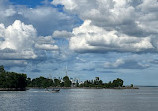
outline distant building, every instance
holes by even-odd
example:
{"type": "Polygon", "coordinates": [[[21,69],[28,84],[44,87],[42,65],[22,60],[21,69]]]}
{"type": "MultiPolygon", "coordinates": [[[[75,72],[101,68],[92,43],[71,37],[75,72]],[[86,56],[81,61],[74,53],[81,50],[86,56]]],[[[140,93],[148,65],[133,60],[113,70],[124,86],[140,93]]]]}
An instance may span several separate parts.
{"type": "Polygon", "coordinates": [[[80,81],[79,84],[80,85],[84,83],[85,82],[80,81]]]}
{"type": "Polygon", "coordinates": [[[76,78],[72,79],[74,78],[70,78],[71,84],[72,82],[71,87],[76,87],[78,83],[79,80],[76,78]]]}

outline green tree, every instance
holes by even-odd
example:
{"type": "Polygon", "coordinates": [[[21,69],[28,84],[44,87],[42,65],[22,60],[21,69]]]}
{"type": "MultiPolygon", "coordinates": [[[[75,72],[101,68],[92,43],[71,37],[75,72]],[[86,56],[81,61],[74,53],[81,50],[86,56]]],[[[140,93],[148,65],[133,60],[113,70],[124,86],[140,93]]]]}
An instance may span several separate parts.
{"type": "Polygon", "coordinates": [[[71,82],[68,76],[65,76],[63,79],[64,83],[64,87],[71,87],[71,82]]]}
{"type": "Polygon", "coordinates": [[[59,88],[60,84],[60,80],[58,79],[54,79],[54,86],[57,87],[58,86],[59,88]]]}
{"type": "Polygon", "coordinates": [[[55,86],[56,83],[57,85],[56,86],[61,82],[57,82],[55,81],[54,83],[52,79],[46,78],[42,76],[38,77],[40,78],[36,78],[31,81],[31,86],[34,87],[39,87],[46,88],[51,86],[55,86]]]}
{"type": "Polygon", "coordinates": [[[0,76],[0,88],[12,88],[24,90],[25,89],[27,84],[26,85],[26,81],[27,75],[25,74],[21,74],[13,72],[7,72],[5,71],[3,66],[0,67],[0,73],[1,71],[0,76]]]}
{"type": "Polygon", "coordinates": [[[32,82],[31,78],[28,77],[26,80],[27,81],[27,85],[28,87],[32,87],[32,82]]]}
{"type": "Polygon", "coordinates": [[[115,80],[113,80],[113,84],[112,82],[113,87],[122,87],[123,86],[123,82],[124,82],[122,79],[118,78],[115,80]]]}
{"type": "Polygon", "coordinates": [[[0,67],[0,74],[5,72],[4,66],[2,64],[0,67]]]}

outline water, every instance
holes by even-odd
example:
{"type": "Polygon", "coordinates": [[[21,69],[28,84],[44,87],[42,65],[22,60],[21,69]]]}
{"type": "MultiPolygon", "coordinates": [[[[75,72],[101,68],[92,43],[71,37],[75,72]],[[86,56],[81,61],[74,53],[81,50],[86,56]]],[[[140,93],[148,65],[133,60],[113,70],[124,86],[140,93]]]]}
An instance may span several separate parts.
{"type": "Polygon", "coordinates": [[[106,89],[61,89],[60,93],[55,93],[47,92],[41,89],[31,89],[27,91],[21,92],[0,92],[0,111],[158,111],[158,88],[148,87],[142,87],[139,89],[126,89],[122,90],[106,89]]]}

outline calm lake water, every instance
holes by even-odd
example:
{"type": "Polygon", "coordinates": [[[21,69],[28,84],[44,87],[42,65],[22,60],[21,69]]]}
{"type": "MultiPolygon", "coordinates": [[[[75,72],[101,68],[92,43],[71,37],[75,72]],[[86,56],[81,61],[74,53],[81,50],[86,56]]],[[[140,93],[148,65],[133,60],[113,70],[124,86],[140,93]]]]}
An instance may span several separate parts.
{"type": "Polygon", "coordinates": [[[42,89],[31,89],[27,91],[21,92],[0,92],[0,111],[158,111],[158,88],[150,87],[142,87],[139,89],[126,89],[122,90],[106,89],[61,89],[60,93],[55,93],[47,92],[42,89]]]}

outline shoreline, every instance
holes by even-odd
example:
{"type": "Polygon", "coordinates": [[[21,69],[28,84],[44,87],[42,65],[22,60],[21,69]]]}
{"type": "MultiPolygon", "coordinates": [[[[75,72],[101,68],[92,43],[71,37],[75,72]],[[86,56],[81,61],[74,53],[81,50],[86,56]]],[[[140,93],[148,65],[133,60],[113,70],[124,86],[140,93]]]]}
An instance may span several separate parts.
{"type": "Polygon", "coordinates": [[[0,88],[0,91],[26,91],[28,89],[24,88],[0,88]]]}
{"type": "Polygon", "coordinates": [[[52,88],[59,89],[140,89],[137,87],[120,87],[108,88],[94,87],[50,87],[46,88],[34,87],[28,87],[28,89],[54,89],[52,88]]]}
{"type": "Polygon", "coordinates": [[[22,88],[0,88],[0,91],[25,91],[31,89],[54,89],[52,88],[57,89],[140,89],[137,87],[120,87],[108,88],[94,87],[50,87],[46,88],[34,87],[29,87],[25,88],[24,89],[22,88]]]}

